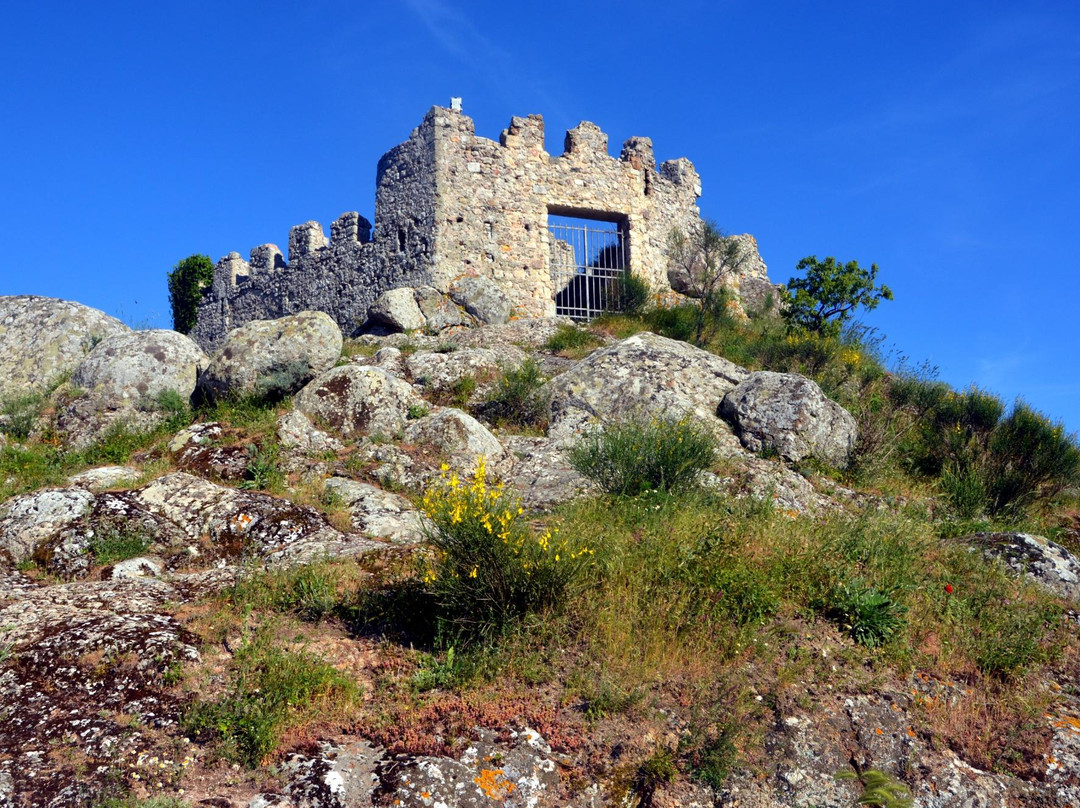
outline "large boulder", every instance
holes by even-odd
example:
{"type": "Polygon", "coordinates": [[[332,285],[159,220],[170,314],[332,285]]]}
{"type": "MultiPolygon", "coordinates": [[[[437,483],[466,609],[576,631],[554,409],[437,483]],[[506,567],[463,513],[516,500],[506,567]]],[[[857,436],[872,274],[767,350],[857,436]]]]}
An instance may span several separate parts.
{"type": "Polygon", "coordinates": [[[323,425],[347,438],[368,434],[389,437],[399,433],[405,425],[412,407],[414,412],[426,406],[409,384],[379,368],[356,365],[346,365],[331,369],[316,378],[297,394],[295,401],[297,409],[312,418],[317,425],[323,425]]]}
{"type": "Polygon", "coordinates": [[[249,322],[228,334],[220,350],[214,355],[200,381],[200,388],[210,399],[235,394],[259,393],[271,396],[283,396],[292,394],[317,375],[333,367],[340,357],[343,341],[341,331],[333,319],[323,312],[306,311],[274,320],[258,320],[249,322]]]}
{"type": "Polygon", "coordinates": [[[504,291],[493,281],[482,276],[464,275],[455,280],[451,285],[449,292],[452,299],[482,323],[491,324],[499,324],[508,322],[511,312],[511,301],[504,291]]]}
{"type": "Polygon", "coordinates": [[[570,465],[565,451],[548,438],[525,436],[507,436],[503,439],[507,451],[514,456],[513,472],[506,482],[521,498],[523,505],[530,510],[544,511],[583,495],[592,495],[599,492],[598,487],[590,480],[582,475],[570,465]]]}
{"type": "Polygon", "coordinates": [[[197,344],[187,336],[171,330],[145,330],[117,334],[102,341],[80,362],[73,375],[73,383],[100,401],[113,405],[150,398],[169,390],[177,391],[186,403],[194,392],[199,376],[210,360],[197,344]]]}
{"type": "Polygon", "coordinates": [[[438,331],[451,327],[470,324],[471,320],[464,310],[433,287],[427,286],[421,286],[414,289],[415,300],[424,317],[427,330],[438,331]]]}
{"type": "Polygon", "coordinates": [[[418,329],[424,326],[426,320],[417,302],[414,292],[411,288],[404,287],[387,291],[381,294],[369,308],[368,313],[369,320],[395,331],[409,331],[418,329]]]}
{"type": "Polygon", "coordinates": [[[504,352],[483,348],[465,348],[448,352],[434,351],[418,351],[405,359],[404,365],[410,379],[437,396],[452,397],[468,377],[476,382],[471,397],[478,398],[491,389],[504,370],[519,366],[527,356],[520,348],[509,346],[504,352]]]}
{"type": "Polygon", "coordinates": [[[549,436],[561,442],[573,441],[590,423],[618,421],[639,415],[650,417],[691,417],[712,430],[721,441],[721,448],[737,453],[739,448],[726,425],[715,416],[718,403],[747,376],[747,371],[727,360],[682,342],[645,331],[597,351],[545,385],[540,394],[549,396],[551,404],[551,425],[549,436]]]}
{"type": "Polygon", "coordinates": [[[30,558],[39,544],[52,538],[90,512],[95,496],[81,488],[66,489],[49,489],[17,496],[0,505],[0,560],[6,557],[9,563],[18,564],[30,558]]]}
{"type": "Polygon", "coordinates": [[[333,477],[325,481],[325,490],[340,500],[349,510],[353,528],[365,534],[400,544],[415,544],[423,539],[422,520],[419,513],[408,500],[397,494],[383,490],[372,485],[341,477],[333,477]]]}
{"type": "Polygon", "coordinates": [[[45,297],[21,295],[17,296],[0,296],[0,399],[46,389],[57,377],[73,371],[98,342],[130,330],[124,323],[95,309],[74,302],[45,297]]]}
{"type": "Polygon", "coordinates": [[[756,452],[766,449],[775,451],[785,459],[796,462],[810,455],[833,466],[846,467],[856,443],[858,431],[854,418],[839,405],[827,398],[816,383],[802,375],[762,371],[751,374],[725,396],[719,408],[720,416],[730,423],[746,449],[756,452]]]}
{"type": "Polygon", "coordinates": [[[475,470],[478,456],[485,457],[489,468],[498,474],[507,469],[508,455],[499,440],[482,424],[474,418],[461,410],[449,407],[441,407],[431,414],[409,423],[405,430],[405,439],[411,443],[430,446],[446,458],[454,470],[468,474],[475,470]]]}

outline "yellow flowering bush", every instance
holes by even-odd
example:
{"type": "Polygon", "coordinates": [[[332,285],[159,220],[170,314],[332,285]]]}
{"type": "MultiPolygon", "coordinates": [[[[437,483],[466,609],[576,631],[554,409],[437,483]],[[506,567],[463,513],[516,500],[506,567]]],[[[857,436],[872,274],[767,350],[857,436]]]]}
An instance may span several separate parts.
{"type": "Polygon", "coordinates": [[[506,492],[502,484],[489,485],[484,457],[480,457],[472,479],[463,480],[444,465],[441,479],[427,490],[422,500],[426,541],[431,550],[422,579],[440,609],[442,618],[466,634],[485,637],[497,632],[511,619],[560,603],[593,554],[591,549],[571,543],[554,528],[536,534],[522,518],[524,513],[519,499],[506,492]]]}

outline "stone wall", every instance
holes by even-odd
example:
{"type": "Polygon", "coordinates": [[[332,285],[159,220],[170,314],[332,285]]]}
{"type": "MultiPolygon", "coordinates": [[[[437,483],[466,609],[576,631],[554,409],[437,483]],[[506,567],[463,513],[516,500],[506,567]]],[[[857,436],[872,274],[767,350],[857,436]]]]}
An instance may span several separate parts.
{"type": "Polygon", "coordinates": [[[437,202],[435,221],[432,284],[443,289],[457,276],[464,273],[488,276],[508,291],[516,313],[523,316],[554,315],[556,293],[549,260],[554,246],[547,230],[548,214],[622,222],[629,237],[629,269],[647,280],[656,292],[667,290],[666,238],[673,227],[686,228],[699,218],[696,200],[701,191],[699,177],[688,159],[666,162],[657,169],[649,138],[630,138],[617,159],[608,154],[607,136],[595,125],[584,121],[566,134],[564,154],[553,157],[544,150],[544,124],[541,116],[515,117],[497,142],[475,136],[472,120],[460,112],[436,108],[430,112],[419,131],[430,130],[434,135],[437,202]]]}
{"type": "Polygon", "coordinates": [[[554,244],[547,231],[548,213],[619,222],[629,237],[629,269],[647,280],[656,292],[668,291],[666,241],[673,226],[688,230],[697,222],[700,179],[689,160],[678,159],[656,166],[650,139],[637,137],[625,141],[619,159],[608,155],[607,137],[596,125],[584,121],[566,134],[564,153],[554,157],[545,152],[543,119],[538,115],[513,118],[497,142],[475,135],[473,120],[459,111],[434,106],[407,140],[385,154],[378,163],[374,226],[356,212],[346,213],[332,224],[329,239],[317,221],[295,226],[290,232],[287,259],[273,243],[254,248],[247,260],[232,252],[217,263],[212,286],[201,304],[193,337],[207,350],[217,347],[227,332],[253,319],[270,319],[308,309],[327,311],[349,335],[365,323],[368,309],[381,292],[402,286],[429,285],[445,293],[463,274],[491,278],[510,297],[516,317],[553,315],[556,291],[550,257],[554,244]]]}

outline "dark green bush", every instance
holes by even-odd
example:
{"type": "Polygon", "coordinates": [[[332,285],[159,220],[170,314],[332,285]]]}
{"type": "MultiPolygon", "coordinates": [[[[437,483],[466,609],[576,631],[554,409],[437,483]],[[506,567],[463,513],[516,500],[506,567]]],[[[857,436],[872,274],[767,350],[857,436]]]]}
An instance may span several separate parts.
{"type": "Polygon", "coordinates": [[[1080,481],[1080,451],[1075,436],[1066,434],[1061,423],[1052,423],[1043,415],[1022,402],[1018,402],[1008,416],[999,423],[990,436],[986,464],[986,486],[990,513],[994,514],[1026,507],[1036,500],[1049,498],[1080,481]]]}
{"type": "Polygon", "coordinates": [[[194,254],[179,262],[168,275],[168,287],[174,330],[187,335],[197,323],[197,309],[205,291],[212,282],[214,266],[208,255],[194,254]]]}
{"type": "Polygon", "coordinates": [[[530,356],[517,368],[506,371],[491,396],[478,408],[480,413],[489,420],[498,425],[512,425],[520,427],[543,428],[547,417],[547,401],[541,393],[541,389],[546,380],[541,371],[539,364],[530,356]]]}
{"type": "Polygon", "coordinates": [[[904,446],[910,470],[925,476],[939,479],[943,493],[958,514],[969,519],[984,511],[992,515],[1021,512],[1037,501],[1052,497],[1080,481],[1080,450],[1074,437],[1065,433],[1062,424],[1055,423],[1020,401],[1006,417],[1000,398],[975,388],[957,394],[943,385],[900,379],[892,386],[895,397],[916,410],[917,427],[904,446]]]}
{"type": "Polygon", "coordinates": [[[832,591],[825,613],[857,642],[867,647],[873,647],[883,644],[904,628],[906,608],[885,593],[859,582],[840,584],[832,591]]]}
{"type": "Polygon", "coordinates": [[[649,420],[639,418],[609,425],[605,429],[589,432],[571,451],[569,459],[574,468],[597,483],[607,493],[623,496],[635,496],[651,489],[674,493],[692,488],[700,472],[708,469],[715,460],[716,441],[712,433],[689,419],[656,418],[649,420]]]}

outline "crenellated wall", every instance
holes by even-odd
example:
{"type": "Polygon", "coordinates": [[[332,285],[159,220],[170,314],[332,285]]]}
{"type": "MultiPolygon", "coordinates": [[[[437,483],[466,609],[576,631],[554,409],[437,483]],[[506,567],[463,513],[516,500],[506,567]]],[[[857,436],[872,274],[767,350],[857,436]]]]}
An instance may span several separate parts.
{"type": "Polygon", "coordinates": [[[607,137],[596,125],[585,121],[566,133],[563,155],[551,156],[546,151],[542,116],[514,117],[498,142],[475,136],[472,120],[458,111],[434,108],[417,132],[434,141],[436,181],[435,249],[432,264],[433,285],[442,289],[463,272],[492,277],[510,295],[515,311],[524,316],[554,315],[556,291],[550,269],[551,241],[547,227],[549,214],[624,222],[629,236],[630,271],[648,280],[654,291],[668,290],[666,241],[673,226],[688,230],[699,218],[700,179],[689,160],[679,159],[656,166],[650,139],[633,137],[625,143],[619,158],[609,156],[607,137]]]}
{"type": "Polygon", "coordinates": [[[595,125],[585,121],[566,133],[563,155],[553,156],[546,153],[542,116],[514,117],[497,142],[476,136],[472,120],[458,110],[433,107],[406,141],[390,150],[378,162],[374,226],[356,212],[346,213],[332,224],[329,239],[318,222],[307,222],[290,229],[287,259],[273,243],[255,247],[246,261],[233,252],[217,263],[211,288],[201,304],[193,337],[208,350],[217,346],[228,331],[253,319],[270,319],[307,309],[327,311],[349,335],[364,325],[368,308],[383,291],[403,286],[429,285],[445,293],[461,275],[481,275],[494,281],[509,296],[516,316],[554,315],[556,290],[550,264],[552,244],[547,227],[549,213],[622,222],[629,237],[629,268],[659,292],[668,291],[666,241],[673,226],[688,230],[697,222],[700,179],[689,160],[679,159],[656,166],[650,139],[637,137],[627,140],[618,159],[608,154],[607,136],[595,125]]]}

